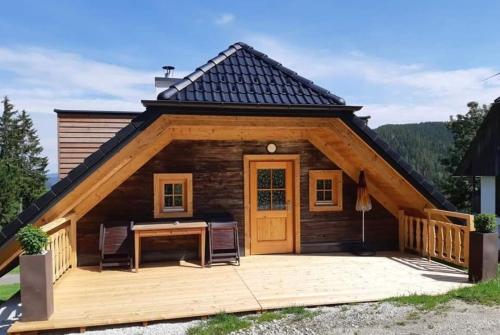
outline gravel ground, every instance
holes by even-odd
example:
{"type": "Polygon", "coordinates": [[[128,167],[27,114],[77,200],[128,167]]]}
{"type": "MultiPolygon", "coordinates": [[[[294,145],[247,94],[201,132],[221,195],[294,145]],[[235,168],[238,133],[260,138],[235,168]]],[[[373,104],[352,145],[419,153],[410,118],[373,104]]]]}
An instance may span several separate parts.
{"type": "MultiPolygon", "coordinates": [[[[233,334],[238,335],[272,335],[357,334],[451,334],[455,335],[466,334],[500,334],[500,307],[490,307],[478,305],[468,305],[459,301],[454,301],[447,305],[441,306],[431,312],[424,312],[410,306],[397,306],[387,303],[370,303],[314,308],[310,308],[318,314],[312,318],[300,319],[293,315],[291,315],[283,319],[255,325],[250,328],[233,334]]],[[[84,334],[95,335],[185,335],[187,329],[202,322],[196,320],[185,322],[156,323],[145,327],[139,326],[97,330],[90,329],[84,334]]],[[[244,317],[251,318],[252,314],[244,317]]]]}

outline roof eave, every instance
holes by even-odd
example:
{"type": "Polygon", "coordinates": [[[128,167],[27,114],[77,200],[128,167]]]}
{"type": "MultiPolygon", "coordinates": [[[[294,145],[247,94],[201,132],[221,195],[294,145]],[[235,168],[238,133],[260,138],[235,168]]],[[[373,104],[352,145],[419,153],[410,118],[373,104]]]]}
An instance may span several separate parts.
{"type": "Polygon", "coordinates": [[[287,104],[245,104],[218,102],[190,102],[166,100],[142,100],[142,104],[146,107],[146,111],[157,111],[169,113],[178,113],[194,115],[198,114],[219,115],[226,115],[230,114],[239,115],[246,114],[255,116],[259,115],[280,116],[278,115],[295,116],[315,116],[319,115],[326,116],[330,113],[353,113],[362,109],[362,106],[331,105],[309,105],[287,104]]]}

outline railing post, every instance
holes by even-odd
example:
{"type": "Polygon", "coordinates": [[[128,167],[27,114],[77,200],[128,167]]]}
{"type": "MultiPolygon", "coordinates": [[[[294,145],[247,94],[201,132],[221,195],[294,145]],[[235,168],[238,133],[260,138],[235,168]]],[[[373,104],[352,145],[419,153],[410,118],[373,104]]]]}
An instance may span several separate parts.
{"type": "Polygon", "coordinates": [[[400,252],[404,252],[405,248],[405,215],[404,210],[399,210],[399,248],[400,252]]]}
{"type": "Polygon", "coordinates": [[[71,251],[70,264],[72,268],[76,268],[77,266],[77,224],[76,217],[74,214],[70,216],[70,239],[71,251]]]}

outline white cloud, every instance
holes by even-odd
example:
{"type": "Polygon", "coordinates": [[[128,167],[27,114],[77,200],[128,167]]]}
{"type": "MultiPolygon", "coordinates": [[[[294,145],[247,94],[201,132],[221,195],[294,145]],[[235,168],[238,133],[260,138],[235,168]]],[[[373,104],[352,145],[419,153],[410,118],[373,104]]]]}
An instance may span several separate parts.
{"type": "MultiPolygon", "coordinates": [[[[288,45],[267,36],[253,35],[248,39],[250,44],[304,76],[311,79],[346,99],[349,104],[366,106],[357,114],[373,116],[369,124],[374,127],[385,123],[404,123],[436,120],[448,120],[450,115],[465,112],[467,102],[474,100],[483,103],[490,103],[500,95],[500,76],[484,81],[487,77],[499,72],[498,68],[479,67],[447,70],[432,68],[423,64],[403,64],[390,60],[381,59],[358,52],[343,54],[327,49],[310,49],[288,45]]],[[[154,76],[160,75],[160,71],[136,69],[93,60],[77,54],[37,48],[0,48],[0,96],[8,95],[17,108],[26,110],[32,113],[50,113],[50,116],[38,116],[34,118],[53,171],[56,165],[56,144],[54,109],[142,110],[141,99],[155,98],[154,76]]],[[[176,77],[183,77],[188,71],[176,71],[176,77]]],[[[229,14],[229,18],[229,22],[235,17],[229,14]]],[[[199,59],[199,65],[206,60],[199,59]]]]}
{"type": "MultiPolygon", "coordinates": [[[[155,99],[154,79],[155,75],[161,75],[161,71],[140,70],[93,60],[77,54],[61,52],[54,50],[38,48],[5,48],[0,48],[0,96],[8,95],[15,107],[19,109],[24,109],[32,114],[35,124],[39,131],[41,141],[50,162],[49,169],[56,172],[57,160],[57,148],[55,128],[56,123],[53,109],[133,110],[139,111],[144,110],[140,99],[155,99]]],[[[186,71],[176,71],[177,76],[185,75],[186,71]]]]}
{"type": "Polygon", "coordinates": [[[235,17],[235,15],[230,13],[224,13],[220,15],[214,20],[214,22],[215,24],[220,25],[225,25],[230,23],[234,21],[235,17]]]}
{"type": "Polygon", "coordinates": [[[348,103],[365,105],[359,115],[368,114],[372,116],[369,124],[376,126],[387,123],[402,123],[428,121],[448,120],[450,115],[465,112],[467,103],[472,100],[488,104],[500,95],[500,76],[484,81],[487,77],[499,72],[497,68],[479,67],[447,70],[431,68],[423,64],[404,64],[369,56],[359,52],[342,54],[326,49],[306,49],[285,44],[271,37],[263,35],[252,35],[249,41],[258,49],[302,75],[313,80],[346,99],[348,103]]]}

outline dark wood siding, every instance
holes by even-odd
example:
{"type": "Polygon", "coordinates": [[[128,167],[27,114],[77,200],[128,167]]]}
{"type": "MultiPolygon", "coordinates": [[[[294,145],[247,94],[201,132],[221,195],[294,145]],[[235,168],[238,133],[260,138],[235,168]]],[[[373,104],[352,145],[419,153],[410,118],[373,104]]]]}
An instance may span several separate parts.
{"type": "MultiPolygon", "coordinates": [[[[98,227],[101,222],[121,220],[125,223],[131,221],[153,220],[153,173],[193,173],[193,194],[194,216],[201,216],[208,213],[229,212],[239,221],[240,243],[243,251],[244,224],[243,187],[243,154],[266,154],[266,142],[242,141],[174,141],[154,157],[78,222],[78,255],[80,264],[95,264],[97,257],[98,227]]],[[[345,174],[343,176],[344,187],[343,192],[344,210],[339,212],[308,212],[308,170],[313,169],[335,169],[339,168],[307,141],[276,142],[280,154],[301,154],[301,239],[304,251],[315,251],[317,245],[321,251],[327,246],[342,242],[359,240],[361,232],[360,213],[354,211],[356,195],[356,183],[345,174]]],[[[152,260],[196,257],[197,242],[195,237],[180,237],[165,238],[147,238],[143,244],[143,256],[145,260],[152,260]]],[[[397,220],[374,200],[374,209],[366,214],[366,239],[380,246],[391,249],[397,247],[397,220]]]]}
{"type": "Polygon", "coordinates": [[[92,114],[70,113],[58,113],[58,161],[59,177],[63,178],[75,167],[82,162],[88,156],[97,150],[97,148],[116,134],[121,129],[128,125],[135,116],[135,114],[126,114],[96,113],[92,114]]]}

